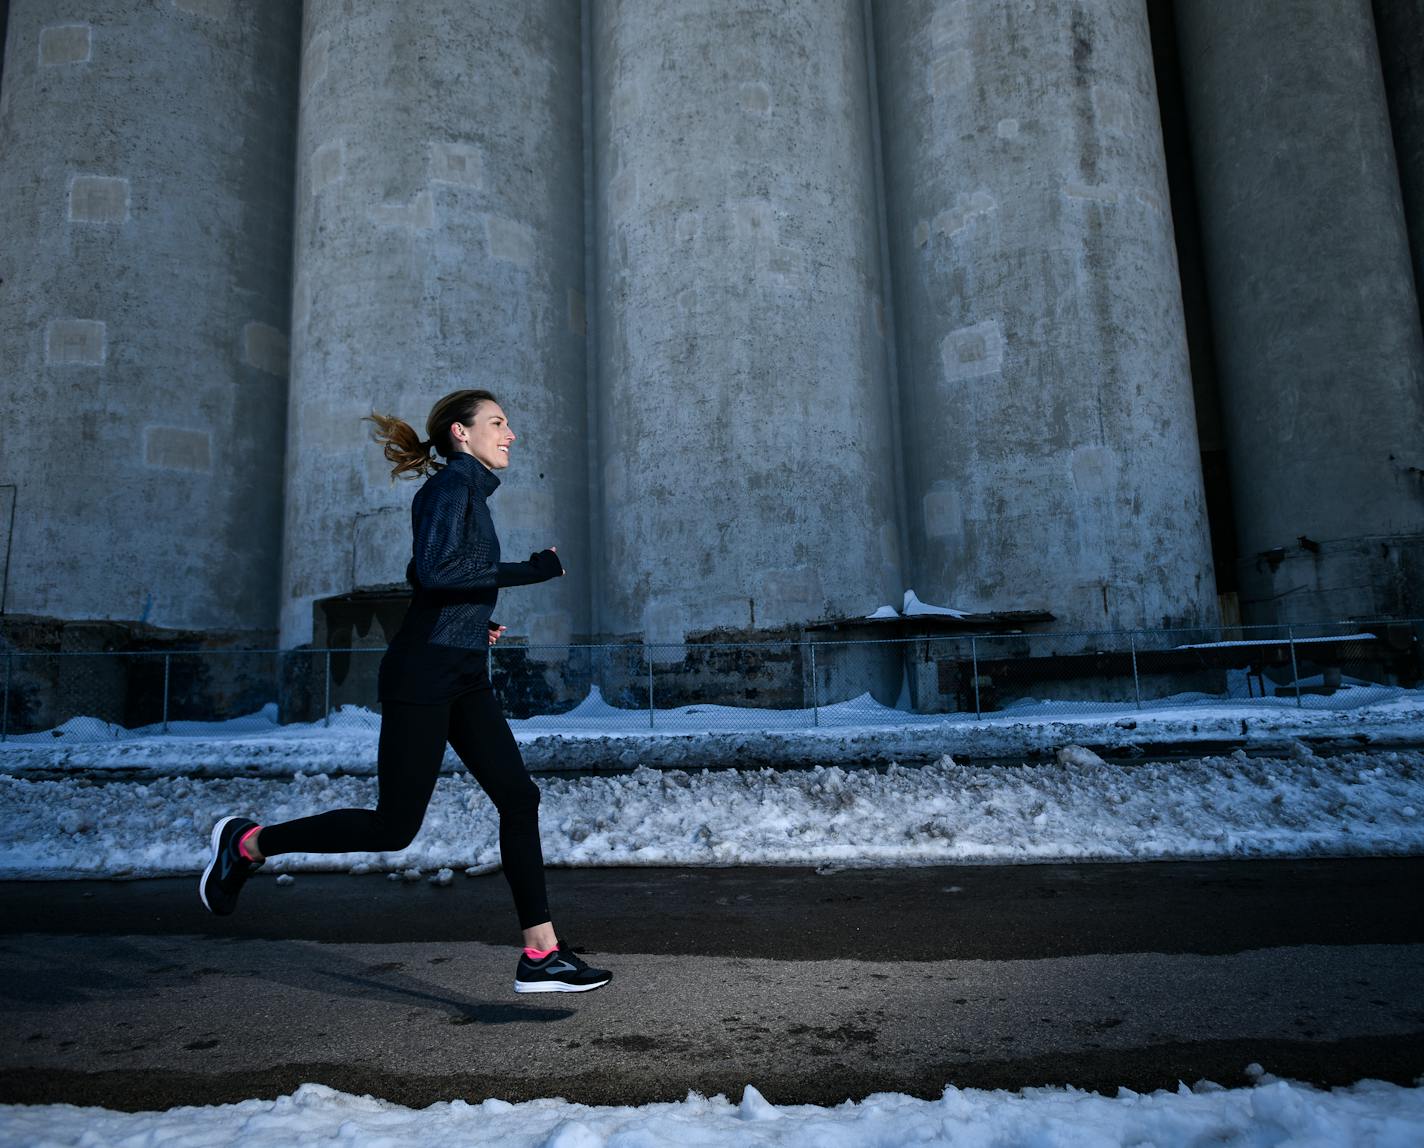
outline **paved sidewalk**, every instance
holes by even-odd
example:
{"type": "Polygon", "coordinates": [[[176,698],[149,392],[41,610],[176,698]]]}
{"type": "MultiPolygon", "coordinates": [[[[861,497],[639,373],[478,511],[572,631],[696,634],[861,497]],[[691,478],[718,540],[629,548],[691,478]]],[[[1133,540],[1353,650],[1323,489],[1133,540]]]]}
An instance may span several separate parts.
{"type": "Polygon", "coordinates": [[[772,1101],[830,1103],[884,1089],[936,1096],[944,1084],[1015,1088],[1043,1083],[1146,1089],[1206,1078],[1234,1085],[1252,1060],[1279,1074],[1331,1084],[1372,1076],[1408,1083],[1424,1073],[1424,859],[949,868],[818,873],[787,869],[553,871],[549,877],[565,934],[616,971],[612,985],[586,996],[515,997],[508,897],[501,877],[459,878],[450,889],[349,877],[301,877],[288,888],[259,877],[234,918],[218,921],[197,910],[191,881],[0,885],[0,990],[6,1017],[0,1044],[0,1100],[147,1108],[275,1095],[310,1080],[420,1106],[438,1099],[559,1095],[593,1103],[630,1103],[759,1087],[772,1101]]]}

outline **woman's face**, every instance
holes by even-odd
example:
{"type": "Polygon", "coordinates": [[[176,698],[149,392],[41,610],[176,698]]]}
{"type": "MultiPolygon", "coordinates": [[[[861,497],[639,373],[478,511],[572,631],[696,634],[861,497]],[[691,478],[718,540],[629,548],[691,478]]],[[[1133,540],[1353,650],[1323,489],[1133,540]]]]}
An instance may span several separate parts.
{"type": "Polygon", "coordinates": [[[506,416],[499,404],[487,401],[477,406],[472,424],[468,426],[458,423],[452,424],[451,433],[456,449],[470,454],[492,471],[509,466],[509,449],[516,437],[510,427],[506,416]]]}

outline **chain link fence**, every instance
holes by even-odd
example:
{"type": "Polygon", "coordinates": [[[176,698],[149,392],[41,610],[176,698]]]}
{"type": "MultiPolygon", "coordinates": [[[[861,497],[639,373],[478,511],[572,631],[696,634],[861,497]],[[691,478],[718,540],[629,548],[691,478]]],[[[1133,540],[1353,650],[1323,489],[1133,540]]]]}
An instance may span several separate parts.
{"type": "MultiPolygon", "coordinates": [[[[504,643],[488,652],[490,674],[508,715],[535,730],[605,733],[639,730],[684,733],[888,725],[1002,717],[1044,717],[1214,705],[1281,706],[1346,709],[1398,696],[1424,680],[1424,620],[1185,630],[934,635],[876,641],[833,640],[810,636],[791,642],[534,646],[504,643]]],[[[383,649],[357,649],[72,653],[4,652],[0,739],[87,741],[155,734],[183,736],[254,733],[293,723],[373,727],[378,726],[377,673],[383,649]]]]}

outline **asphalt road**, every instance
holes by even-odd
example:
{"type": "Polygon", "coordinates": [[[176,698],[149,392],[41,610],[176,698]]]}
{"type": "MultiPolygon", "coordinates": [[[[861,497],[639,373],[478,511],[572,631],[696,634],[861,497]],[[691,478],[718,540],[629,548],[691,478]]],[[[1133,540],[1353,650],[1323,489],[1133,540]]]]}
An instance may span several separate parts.
{"type": "Polygon", "coordinates": [[[1144,1090],[1204,1079],[1239,1085],[1252,1061],[1279,1075],[1331,1085],[1373,1077],[1409,1084],[1424,1072],[1424,859],[1394,859],[965,867],[884,870],[726,869],[551,870],[549,883],[561,934],[616,974],[608,988],[581,996],[515,997],[513,916],[502,877],[459,878],[448,888],[344,876],[300,876],[290,887],[256,878],[234,918],[210,918],[197,903],[194,880],[0,884],[0,1102],[75,1102],[138,1110],[281,1094],[308,1080],[418,1106],[442,1099],[563,1097],[593,1103],[634,1103],[758,1087],[774,1103],[832,1103],[886,1089],[934,1097],[946,1085],[1017,1088],[1045,1083],[1144,1090]]]}

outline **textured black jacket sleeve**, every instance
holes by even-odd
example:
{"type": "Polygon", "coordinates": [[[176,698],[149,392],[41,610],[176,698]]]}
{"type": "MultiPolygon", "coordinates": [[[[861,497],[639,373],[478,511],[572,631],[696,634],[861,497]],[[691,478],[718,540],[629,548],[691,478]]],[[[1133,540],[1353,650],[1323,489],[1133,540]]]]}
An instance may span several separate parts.
{"type": "Polygon", "coordinates": [[[423,590],[484,590],[544,582],[563,573],[562,565],[552,551],[537,552],[526,562],[499,562],[500,547],[486,506],[466,481],[428,483],[414,512],[413,570],[418,584],[423,590]]]}
{"type": "Polygon", "coordinates": [[[420,587],[426,590],[495,589],[499,584],[498,542],[492,531],[469,530],[472,497],[469,487],[463,483],[429,483],[426,489],[427,496],[416,510],[414,526],[414,571],[420,587]]]}

